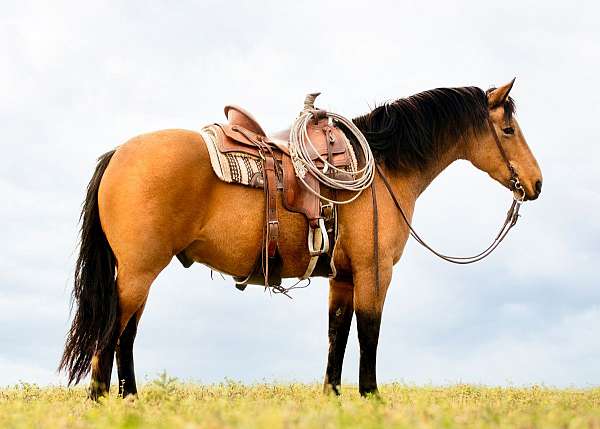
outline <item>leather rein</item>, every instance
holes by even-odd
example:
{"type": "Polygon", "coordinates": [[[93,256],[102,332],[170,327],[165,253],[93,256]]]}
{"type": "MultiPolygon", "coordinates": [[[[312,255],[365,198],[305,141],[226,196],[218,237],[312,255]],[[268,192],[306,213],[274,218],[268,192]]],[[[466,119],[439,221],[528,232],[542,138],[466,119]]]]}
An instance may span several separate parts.
{"type": "MultiPolygon", "coordinates": [[[[420,244],[436,256],[448,262],[464,265],[477,262],[489,256],[499,245],[505,238],[509,232],[516,224],[518,220],[520,207],[525,198],[526,194],[524,189],[519,180],[518,174],[510,162],[506,153],[502,145],[491,118],[488,115],[488,124],[497,146],[504,161],[507,166],[511,176],[509,189],[513,192],[513,200],[500,231],[492,242],[486,249],[475,255],[464,257],[446,255],[434,249],[422,239],[418,233],[414,230],[408,217],[402,207],[391,186],[380,165],[376,162],[376,169],[380,176],[388,192],[401,215],[409,230],[410,235],[420,244]]],[[[375,275],[376,286],[379,290],[379,264],[377,198],[375,191],[375,183],[371,184],[373,204],[373,217],[375,237],[374,238],[374,254],[376,266],[375,275]]]]}

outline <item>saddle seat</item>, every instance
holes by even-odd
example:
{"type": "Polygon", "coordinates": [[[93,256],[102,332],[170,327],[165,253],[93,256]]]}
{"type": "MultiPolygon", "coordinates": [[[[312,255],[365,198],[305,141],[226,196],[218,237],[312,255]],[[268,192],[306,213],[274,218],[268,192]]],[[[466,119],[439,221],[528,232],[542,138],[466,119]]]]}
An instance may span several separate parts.
{"type": "MultiPolygon", "coordinates": [[[[252,114],[242,107],[235,105],[225,105],[224,112],[229,125],[242,127],[258,135],[267,137],[267,134],[252,114]]],[[[289,155],[289,137],[290,129],[278,131],[270,134],[268,141],[274,145],[283,152],[289,155]]],[[[238,143],[240,141],[234,139],[238,143]]],[[[242,149],[243,152],[246,149],[242,149]]]]}

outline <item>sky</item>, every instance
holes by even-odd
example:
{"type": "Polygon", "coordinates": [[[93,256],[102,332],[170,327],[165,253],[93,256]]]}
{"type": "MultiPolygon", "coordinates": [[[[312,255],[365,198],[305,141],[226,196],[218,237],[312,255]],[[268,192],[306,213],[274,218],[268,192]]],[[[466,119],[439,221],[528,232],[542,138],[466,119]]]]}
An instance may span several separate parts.
{"type": "MultiPolygon", "coordinates": [[[[21,382],[57,385],[66,379],[55,372],[70,321],[69,306],[77,244],[79,210],[98,156],[138,134],[164,128],[199,129],[202,125],[223,120],[222,106],[231,102],[248,108],[268,130],[285,129],[297,113],[307,92],[322,91],[319,106],[353,118],[376,104],[437,87],[474,85],[486,89],[518,77],[511,94],[517,102],[517,118],[545,176],[541,199],[524,205],[518,226],[492,257],[472,266],[454,266],[438,260],[410,240],[400,262],[396,265],[384,312],[378,357],[378,381],[442,385],[462,382],[492,385],[600,386],[600,286],[597,271],[600,253],[599,191],[600,43],[596,2],[470,1],[445,2],[413,1],[204,1],[175,2],[139,1],[62,2],[4,1],[0,7],[0,376],[0,387],[21,382]]],[[[208,269],[197,264],[186,270],[175,259],[153,284],[134,348],[138,381],[151,380],[163,371],[182,380],[203,382],[322,381],[327,351],[327,281],[321,278],[293,294],[293,300],[252,287],[240,293],[229,278],[211,277],[208,269]]],[[[433,246],[453,254],[472,254],[485,247],[503,219],[511,197],[509,192],[467,162],[456,162],[440,175],[418,201],[413,225],[433,246]]],[[[353,321],[343,374],[344,383],[358,382],[358,345],[353,321]]]]}

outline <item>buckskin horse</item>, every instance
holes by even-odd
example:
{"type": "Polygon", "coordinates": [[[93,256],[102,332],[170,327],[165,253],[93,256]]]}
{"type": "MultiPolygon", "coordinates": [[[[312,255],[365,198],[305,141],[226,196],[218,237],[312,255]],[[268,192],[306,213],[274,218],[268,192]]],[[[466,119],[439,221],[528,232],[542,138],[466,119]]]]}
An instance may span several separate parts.
{"type": "MultiPolygon", "coordinates": [[[[199,132],[175,129],[154,132],[136,137],[100,157],[83,205],[80,247],[75,273],[73,297],[76,308],[59,369],[67,372],[69,384],[78,382],[91,371],[90,397],[95,399],[108,393],[113,363],[116,353],[120,396],[137,394],[134,371],[133,344],[151,284],[176,254],[238,278],[243,278],[255,268],[257,255],[264,249],[265,227],[265,204],[262,190],[224,182],[215,176],[206,144],[199,132]]],[[[524,200],[535,200],[541,192],[542,178],[540,169],[513,114],[514,104],[509,94],[515,79],[511,83],[486,91],[473,87],[434,89],[384,104],[352,121],[368,140],[377,168],[370,187],[353,202],[338,207],[338,233],[332,258],[336,271],[329,281],[329,351],[323,390],[339,394],[343,359],[352,318],[356,314],[360,353],[359,390],[362,395],[377,394],[376,355],[383,307],[394,264],[399,261],[410,233],[410,225],[416,200],[438,174],[457,159],[466,159],[524,200]]],[[[282,208],[281,194],[272,210],[278,209],[278,253],[282,261],[280,276],[284,278],[302,277],[310,260],[306,241],[307,217],[282,208]]]]}

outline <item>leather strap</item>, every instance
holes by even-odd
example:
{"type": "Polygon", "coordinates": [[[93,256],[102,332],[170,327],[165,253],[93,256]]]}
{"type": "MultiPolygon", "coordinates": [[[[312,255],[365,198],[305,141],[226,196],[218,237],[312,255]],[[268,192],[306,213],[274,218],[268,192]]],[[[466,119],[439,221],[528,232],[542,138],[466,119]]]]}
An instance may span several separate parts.
{"type": "Polygon", "coordinates": [[[489,115],[487,119],[490,130],[491,131],[494,138],[496,144],[500,152],[503,159],[511,171],[511,174],[514,170],[514,169],[511,164],[505,151],[499,139],[497,132],[495,131],[495,127],[492,120],[490,116],[489,115]]]}
{"type": "MultiPolygon", "coordinates": [[[[329,164],[333,164],[333,145],[334,145],[336,141],[335,136],[332,131],[332,129],[330,126],[326,126],[322,129],[326,136],[327,146],[327,160],[329,164]]],[[[329,174],[333,175],[336,173],[332,170],[329,174]]]]}
{"type": "Polygon", "coordinates": [[[510,190],[515,191],[521,192],[523,198],[525,195],[524,191],[519,181],[518,175],[515,169],[511,163],[502,145],[497,132],[493,123],[489,115],[487,119],[490,131],[494,138],[494,140],[505,163],[506,164],[510,174],[510,190]]]}
{"type": "Polygon", "coordinates": [[[375,276],[375,286],[376,294],[378,294],[380,289],[380,282],[379,259],[379,241],[378,208],[375,181],[374,179],[371,185],[372,200],[373,210],[373,227],[374,233],[373,248],[375,276]]]}
{"type": "Polygon", "coordinates": [[[278,247],[279,229],[279,224],[277,212],[277,179],[275,161],[273,157],[270,153],[266,153],[264,165],[265,173],[265,179],[266,215],[267,227],[266,236],[266,250],[268,258],[273,258],[278,247]]]}

